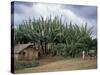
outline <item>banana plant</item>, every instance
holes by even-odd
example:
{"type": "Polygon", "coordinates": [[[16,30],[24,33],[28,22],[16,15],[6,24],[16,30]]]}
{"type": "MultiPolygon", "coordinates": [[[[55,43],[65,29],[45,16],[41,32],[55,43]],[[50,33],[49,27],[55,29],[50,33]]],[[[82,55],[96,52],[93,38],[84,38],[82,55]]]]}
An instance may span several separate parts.
{"type": "MultiPolygon", "coordinates": [[[[50,45],[52,51],[54,51],[54,45],[58,45],[56,47],[59,46],[59,45],[63,45],[65,46],[66,44],[66,50],[64,46],[64,48],[66,56],[69,56],[74,57],[79,55],[79,54],[83,49],[88,50],[90,49],[90,41],[92,41],[92,37],[91,36],[92,32],[92,28],[89,29],[87,26],[87,24],[83,25],[72,24],[72,22],[69,23],[71,24],[63,24],[61,18],[59,20],[59,17],[55,16],[52,20],[51,16],[45,19],[42,16],[38,19],[33,19],[33,20],[29,18],[29,20],[22,23],[23,24],[17,25],[18,26],[14,29],[15,31],[15,42],[26,43],[31,42],[35,44],[40,45],[38,46],[42,49],[39,49],[44,53],[42,54],[47,54],[48,52],[48,48],[47,48],[51,43],[51,47],[50,45]]],[[[60,47],[58,47],[57,50],[59,50],[58,48],[60,47]]],[[[62,46],[61,48],[63,48],[62,46]]]]}

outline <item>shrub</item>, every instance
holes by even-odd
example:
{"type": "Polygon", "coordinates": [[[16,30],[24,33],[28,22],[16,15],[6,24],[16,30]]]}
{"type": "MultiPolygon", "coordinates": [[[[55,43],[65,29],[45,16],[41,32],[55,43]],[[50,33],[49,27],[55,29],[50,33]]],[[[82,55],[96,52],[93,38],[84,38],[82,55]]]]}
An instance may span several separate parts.
{"type": "Polygon", "coordinates": [[[34,60],[32,61],[15,61],[14,68],[16,70],[27,68],[39,66],[39,62],[34,60]]]}
{"type": "Polygon", "coordinates": [[[60,44],[54,45],[53,50],[53,51],[57,51],[58,53],[58,55],[60,55],[64,56],[65,55],[66,45],[62,43],[58,43],[60,44]]]}

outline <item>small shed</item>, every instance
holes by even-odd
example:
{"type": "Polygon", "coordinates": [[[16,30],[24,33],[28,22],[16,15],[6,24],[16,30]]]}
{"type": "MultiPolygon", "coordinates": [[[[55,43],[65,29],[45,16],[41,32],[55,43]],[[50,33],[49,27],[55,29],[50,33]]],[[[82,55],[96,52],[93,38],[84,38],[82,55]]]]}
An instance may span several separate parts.
{"type": "Polygon", "coordinates": [[[30,43],[26,44],[19,44],[14,47],[14,58],[17,60],[27,60],[38,59],[39,55],[39,50],[37,48],[33,47],[34,46],[30,43]]]}

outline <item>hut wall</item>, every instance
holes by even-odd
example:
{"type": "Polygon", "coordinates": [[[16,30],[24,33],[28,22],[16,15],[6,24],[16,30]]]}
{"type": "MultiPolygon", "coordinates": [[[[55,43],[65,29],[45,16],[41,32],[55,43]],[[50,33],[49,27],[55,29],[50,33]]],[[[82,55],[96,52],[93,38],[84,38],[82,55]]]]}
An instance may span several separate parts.
{"type": "Polygon", "coordinates": [[[30,47],[25,49],[21,52],[20,51],[18,58],[21,60],[30,60],[38,58],[38,51],[34,50],[34,49],[30,47]]]}

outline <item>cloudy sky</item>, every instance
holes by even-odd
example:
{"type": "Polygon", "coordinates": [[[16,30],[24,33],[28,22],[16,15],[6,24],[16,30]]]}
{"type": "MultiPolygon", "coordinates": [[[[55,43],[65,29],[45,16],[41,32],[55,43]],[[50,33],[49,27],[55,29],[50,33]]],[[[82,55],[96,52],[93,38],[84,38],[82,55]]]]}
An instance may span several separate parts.
{"type": "Polygon", "coordinates": [[[93,32],[92,36],[95,37],[97,36],[97,7],[95,6],[90,6],[76,5],[60,4],[52,4],[46,3],[48,4],[44,3],[40,3],[24,2],[14,2],[14,6],[11,6],[12,9],[11,14],[13,17],[14,15],[14,25],[17,25],[23,23],[24,20],[28,20],[29,18],[29,17],[33,19],[33,17],[37,19],[41,16],[43,16],[45,18],[51,16],[52,18],[56,16],[61,17],[62,15],[62,19],[63,23],[67,23],[66,22],[68,23],[73,22],[73,24],[77,24],[81,25],[86,23],[88,24],[88,28],[93,27],[93,32]]]}

